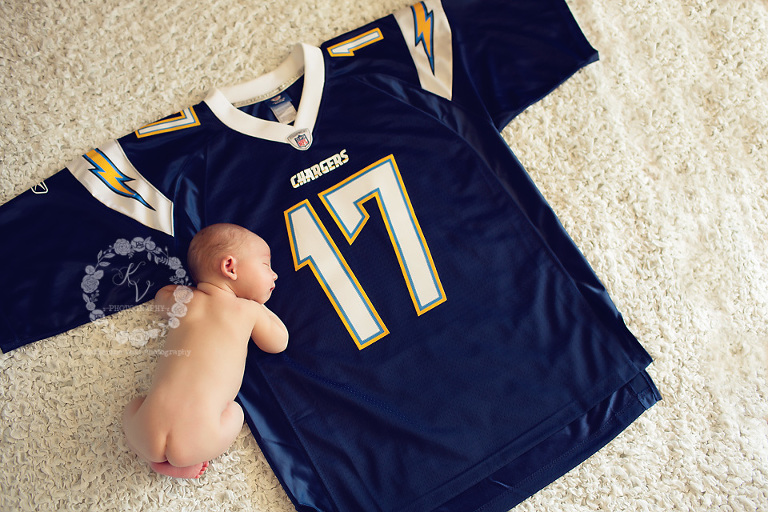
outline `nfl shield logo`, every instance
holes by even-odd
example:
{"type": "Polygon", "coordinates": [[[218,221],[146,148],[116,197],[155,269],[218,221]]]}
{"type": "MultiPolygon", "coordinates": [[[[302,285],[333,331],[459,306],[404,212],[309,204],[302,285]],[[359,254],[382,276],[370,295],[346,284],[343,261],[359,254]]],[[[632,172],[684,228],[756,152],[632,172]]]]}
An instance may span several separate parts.
{"type": "Polygon", "coordinates": [[[293,133],[289,138],[289,143],[295,148],[299,150],[305,150],[309,148],[311,144],[311,135],[307,129],[303,129],[293,133]]]}

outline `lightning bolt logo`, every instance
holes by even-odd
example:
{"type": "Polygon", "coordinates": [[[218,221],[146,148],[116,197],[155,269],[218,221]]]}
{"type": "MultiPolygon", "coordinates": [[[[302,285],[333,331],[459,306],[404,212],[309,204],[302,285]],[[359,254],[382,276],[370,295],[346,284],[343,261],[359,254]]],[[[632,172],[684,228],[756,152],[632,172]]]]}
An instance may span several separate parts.
{"type": "Polygon", "coordinates": [[[83,156],[93,167],[90,171],[96,176],[112,191],[121,196],[134,199],[146,207],[154,211],[154,208],[145,201],[138,192],[129,187],[126,183],[134,180],[123,173],[119,169],[103,152],[98,149],[93,149],[83,156]]]}
{"type": "Polygon", "coordinates": [[[428,11],[424,2],[420,2],[411,7],[414,16],[415,36],[415,46],[421,44],[428,58],[433,75],[435,74],[434,59],[434,43],[433,36],[434,22],[433,11],[428,11]]]}

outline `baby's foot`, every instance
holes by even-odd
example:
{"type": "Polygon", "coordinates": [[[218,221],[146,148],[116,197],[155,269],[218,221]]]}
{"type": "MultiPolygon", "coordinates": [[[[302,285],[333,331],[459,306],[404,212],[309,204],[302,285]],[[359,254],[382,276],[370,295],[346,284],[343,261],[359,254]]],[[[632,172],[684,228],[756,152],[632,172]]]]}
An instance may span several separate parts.
{"type": "Polygon", "coordinates": [[[206,461],[202,463],[202,466],[198,474],[195,478],[199,478],[205,472],[209,465],[209,463],[210,462],[206,461]]]}
{"type": "Polygon", "coordinates": [[[151,463],[151,468],[155,471],[161,474],[172,477],[177,478],[197,479],[204,473],[210,462],[205,462],[186,467],[177,467],[172,465],[166,461],[167,462],[155,463],[151,463]]]}

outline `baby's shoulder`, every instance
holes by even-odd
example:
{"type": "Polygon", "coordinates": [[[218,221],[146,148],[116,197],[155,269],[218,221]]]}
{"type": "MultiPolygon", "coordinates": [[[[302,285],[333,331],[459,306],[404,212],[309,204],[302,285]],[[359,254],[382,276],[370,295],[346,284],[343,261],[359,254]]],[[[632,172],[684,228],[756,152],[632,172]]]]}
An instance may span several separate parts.
{"type": "Polygon", "coordinates": [[[183,285],[170,284],[165,286],[164,286],[157,291],[155,295],[168,295],[166,294],[174,295],[178,295],[191,294],[197,289],[194,287],[183,285]]]}
{"type": "Polygon", "coordinates": [[[256,314],[260,310],[261,306],[258,302],[245,298],[239,297],[235,297],[235,303],[238,308],[244,312],[252,314],[256,314]]]}
{"type": "Polygon", "coordinates": [[[169,307],[176,303],[188,304],[191,301],[196,290],[187,286],[179,285],[167,285],[156,292],[155,300],[169,307]]]}

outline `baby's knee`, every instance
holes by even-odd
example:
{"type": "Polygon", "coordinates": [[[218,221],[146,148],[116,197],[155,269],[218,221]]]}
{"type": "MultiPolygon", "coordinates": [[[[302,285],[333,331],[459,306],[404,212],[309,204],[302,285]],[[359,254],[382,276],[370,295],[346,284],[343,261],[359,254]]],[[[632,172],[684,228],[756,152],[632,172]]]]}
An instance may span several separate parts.
{"type": "Polygon", "coordinates": [[[244,419],[244,414],[241,406],[236,402],[232,401],[227,405],[225,409],[222,413],[221,418],[222,425],[231,425],[235,426],[237,425],[242,426],[244,419]]]}

